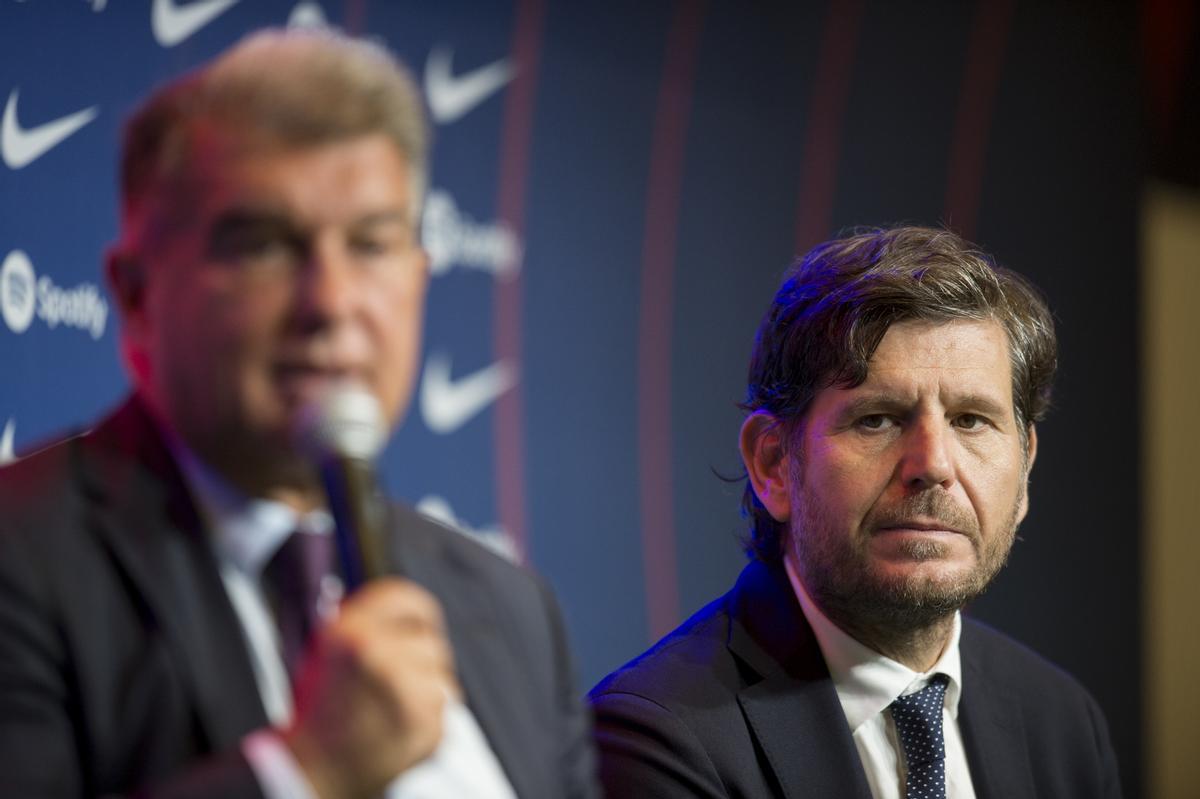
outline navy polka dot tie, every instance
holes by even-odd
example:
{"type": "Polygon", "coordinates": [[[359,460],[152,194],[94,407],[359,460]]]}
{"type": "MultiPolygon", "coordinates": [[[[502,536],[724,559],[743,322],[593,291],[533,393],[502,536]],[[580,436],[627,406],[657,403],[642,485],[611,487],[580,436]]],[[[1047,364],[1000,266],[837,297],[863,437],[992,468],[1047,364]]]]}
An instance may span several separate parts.
{"type": "Polygon", "coordinates": [[[944,700],[948,677],[939,674],[934,676],[927,686],[918,692],[896,699],[890,707],[898,736],[903,748],[907,767],[905,799],[945,799],[945,752],[942,721],[944,700]]]}

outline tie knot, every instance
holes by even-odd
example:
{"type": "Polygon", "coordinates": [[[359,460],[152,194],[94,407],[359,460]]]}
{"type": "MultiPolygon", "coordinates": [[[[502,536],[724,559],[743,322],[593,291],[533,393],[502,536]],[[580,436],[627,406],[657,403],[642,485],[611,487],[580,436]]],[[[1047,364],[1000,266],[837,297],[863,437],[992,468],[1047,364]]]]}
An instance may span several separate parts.
{"type": "Polygon", "coordinates": [[[316,595],[322,578],[329,572],[332,559],[332,541],[329,535],[297,529],[286,538],[265,566],[263,572],[264,580],[281,589],[292,599],[301,596],[316,595]]]}
{"type": "Polygon", "coordinates": [[[936,716],[940,727],[941,710],[944,704],[944,698],[949,679],[946,675],[940,673],[933,676],[927,685],[920,690],[908,695],[899,697],[892,703],[893,715],[898,711],[902,714],[926,717],[935,708],[937,712],[936,716]]]}

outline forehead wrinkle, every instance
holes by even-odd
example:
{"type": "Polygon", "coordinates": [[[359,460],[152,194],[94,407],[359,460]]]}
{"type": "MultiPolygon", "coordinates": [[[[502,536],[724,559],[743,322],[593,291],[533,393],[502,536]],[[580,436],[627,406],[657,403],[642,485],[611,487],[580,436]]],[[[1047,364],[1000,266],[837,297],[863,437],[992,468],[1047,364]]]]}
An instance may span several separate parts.
{"type": "Polygon", "coordinates": [[[934,344],[911,343],[906,349],[895,353],[886,352],[882,359],[878,350],[868,361],[867,382],[875,375],[883,373],[928,370],[959,371],[982,370],[1001,363],[1008,363],[1007,351],[998,353],[986,342],[978,342],[978,346],[962,346],[960,342],[939,342],[934,344]]]}
{"type": "Polygon", "coordinates": [[[1006,370],[997,381],[988,365],[967,365],[952,367],[930,365],[923,366],[899,367],[869,370],[866,381],[857,387],[838,390],[838,405],[844,409],[878,405],[914,405],[935,397],[943,407],[973,407],[1013,414],[1010,376],[1006,370]],[[961,376],[974,375],[979,379],[956,380],[946,381],[945,375],[961,376]],[[923,377],[934,372],[942,373],[934,382],[928,382],[923,377]]]}
{"type": "Polygon", "coordinates": [[[1011,380],[1011,363],[1008,338],[1001,326],[993,320],[955,320],[943,323],[908,321],[895,324],[887,332],[869,360],[865,384],[869,385],[888,375],[932,371],[960,374],[976,371],[986,375],[999,368],[1005,381],[1011,380]]]}
{"type": "MultiPolygon", "coordinates": [[[[269,200],[264,202],[232,202],[214,217],[213,227],[260,224],[291,228],[306,231],[311,226],[306,220],[303,214],[292,209],[288,204],[269,200]]],[[[371,228],[380,226],[397,225],[407,226],[408,216],[402,208],[365,209],[356,216],[347,219],[344,223],[349,228],[371,228]]]]}

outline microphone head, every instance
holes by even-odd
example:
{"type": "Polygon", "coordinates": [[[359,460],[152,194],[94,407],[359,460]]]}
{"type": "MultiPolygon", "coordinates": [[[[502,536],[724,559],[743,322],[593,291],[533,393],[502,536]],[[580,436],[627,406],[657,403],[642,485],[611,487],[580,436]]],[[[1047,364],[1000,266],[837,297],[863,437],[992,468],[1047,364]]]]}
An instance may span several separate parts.
{"type": "Polygon", "coordinates": [[[378,455],[388,438],[388,429],[380,404],[373,394],[356,382],[346,382],[333,387],[305,405],[296,419],[294,437],[300,449],[319,460],[331,457],[370,461],[378,455]]]}

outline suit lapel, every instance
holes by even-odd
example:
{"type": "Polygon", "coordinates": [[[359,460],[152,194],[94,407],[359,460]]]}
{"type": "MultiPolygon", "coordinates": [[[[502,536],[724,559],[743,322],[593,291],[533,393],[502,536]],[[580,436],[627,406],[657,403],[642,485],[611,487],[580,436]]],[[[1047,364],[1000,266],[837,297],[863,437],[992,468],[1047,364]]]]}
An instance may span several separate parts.
{"type": "Polygon", "coordinates": [[[781,568],[772,568],[755,561],[744,570],[730,598],[731,629],[728,647],[759,676],[738,694],[738,700],[785,797],[855,797],[871,799],[866,777],[834,687],[816,641],[781,568]]]}
{"type": "Polygon", "coordinates": [[[459,533],[434,529],[431,522],[397,508],[392,509],[393,557],[398,570],[436,594],[441,602],[455,656],[458,675],[470,709],[518,797],[549,796],[543,778],[549,767],[533,755],[537,748],[526,746],[529,736],[544,727],[544,720],[537,717],[536,703],[525,687],[531,677],[512,647],[517,639],[496,614],[493,602],[468,565],[460,562],[453,548],[444,546],[439,536],[459,533]]]}
{"type": "Polygon", "coordinates": [[[739,702],[786,797],[858,797],[870,799],[866,778],[835,692],[828,685],[818,681],[797,683],[788,677],[777,677],[745,690],[739,696],[739,702]]]}
{"type": "Polygon", "coordinates": [[[1018,705],[1010,699],[1013,692],[1004,685],[1002,676],[992,673],[969,621],[964,619],[963,632],[960,645],[964,671],[963,694],[960,704],[959,722],[975,792],[978,799],[999,799],[1016,796],[1034,796],[1036,792],[1021,712],[1018,705]]]}
{"type": "Polygon", "coordinates": [[[133,399],[83,442],[80,463],[81,477],[97,504],[97,530],[130,582],[151,633],[156,626],[167,643],[176,666],[193,697],[199,724],[213,752],[231,748],[249,731],[268,724],[245,645],[231,645],[231,641],[242,643],[243,633],[226,594],[204,532],[175,465],[141,406],[133,399]]]}

